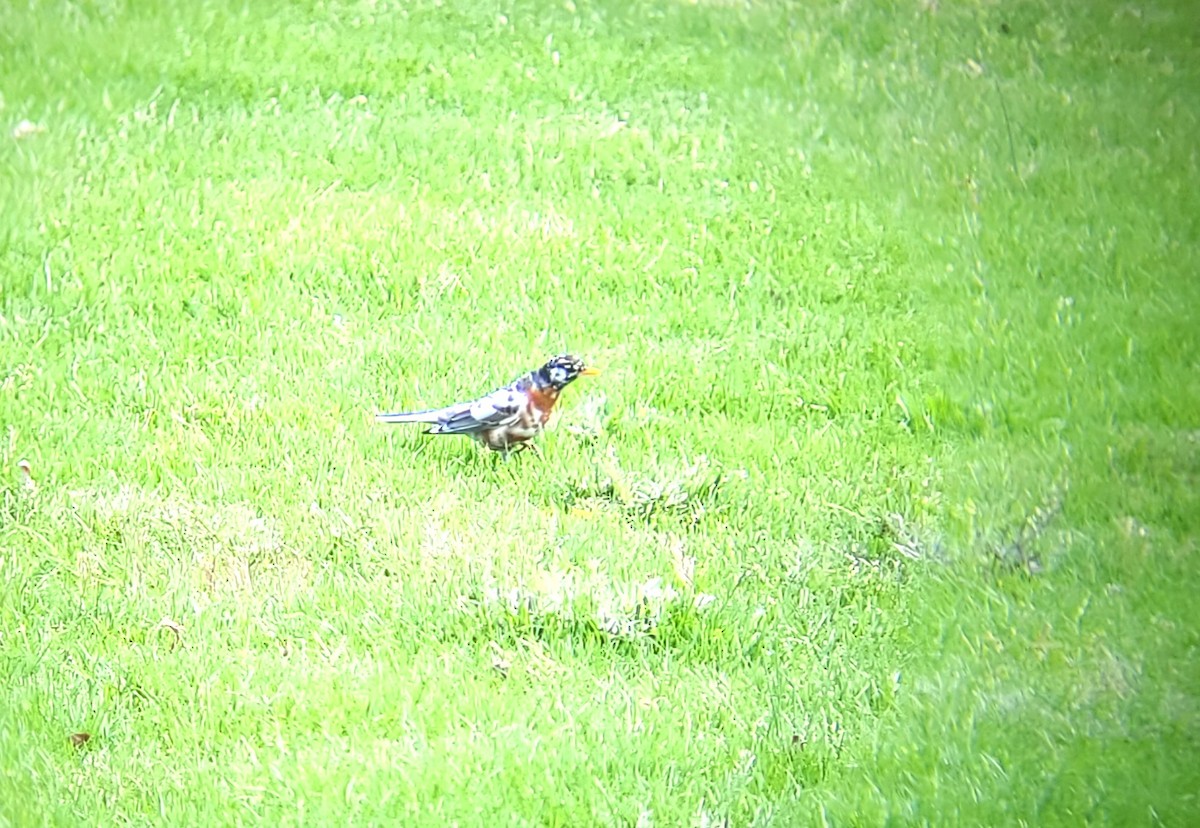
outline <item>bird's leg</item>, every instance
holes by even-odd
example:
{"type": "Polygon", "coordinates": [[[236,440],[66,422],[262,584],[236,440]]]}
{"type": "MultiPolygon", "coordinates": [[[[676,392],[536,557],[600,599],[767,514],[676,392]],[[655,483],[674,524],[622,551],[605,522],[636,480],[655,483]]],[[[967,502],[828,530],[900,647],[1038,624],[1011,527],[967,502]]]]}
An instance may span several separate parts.
{"type": "Polygon", "coordinates": [[[542,459],[541,451],[532,442],[526,441],[520,442],[507,442],[493,448],[494,451],[501,455],[504,462],[507,462],[511,455],[527,450],[532,450],[535,455],[540,459],[542,459]]]}
{"type": "Polygon", "coordinates": [[[533,441],[528,441],[522,442],[513,444],[508,449],[510,452],[515,453],[527,451],[531,451],[539,460],[544,459],[540,451],[533,441]]]}
{"type": "Polygon", "coordinates": [[[494,452],[499,455],[498,459],[492,462],[500,464],[500,468],[511,478],[515,481],[515,467],[509,464],[509,452],[503,449],[499,449],[494,452]]]}

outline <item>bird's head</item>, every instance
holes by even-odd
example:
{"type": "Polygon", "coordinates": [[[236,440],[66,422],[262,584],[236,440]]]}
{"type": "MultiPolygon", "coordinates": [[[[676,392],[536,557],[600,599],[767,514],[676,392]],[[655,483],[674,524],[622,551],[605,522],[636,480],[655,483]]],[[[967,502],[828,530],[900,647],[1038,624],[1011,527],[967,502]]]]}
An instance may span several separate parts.
{"type": "Polygon", "coordinates": [[[598,369],[586,366],[583,361],[576,357],[564,354],[552,358],[538,370],[538,379],[545,385],[560,391],[580,376],[592,376],[600,373],[598,369]]]}

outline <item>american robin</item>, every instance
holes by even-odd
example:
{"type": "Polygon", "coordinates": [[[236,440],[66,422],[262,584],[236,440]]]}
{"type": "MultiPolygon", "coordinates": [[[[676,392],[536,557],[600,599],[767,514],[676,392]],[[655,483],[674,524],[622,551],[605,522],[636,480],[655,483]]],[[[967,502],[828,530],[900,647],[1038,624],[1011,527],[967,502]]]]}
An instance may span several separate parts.
{"type": "Polygon", "coordinates": [[[541,367],[475,401],[458,403],[450,406],[413,412],[383,413],[375,415],[377,421],[389,423],[428,423],[433,426],[424,433],[433,434],[459,434],[474,437],[489,449],[507,452],[516,447],[523,447],[543,429],[562,390],[579,376],[591,376],[600,373],[597,369],[586,366],[579,358],[569,355],[560,355],[552,358],[541,367]]]}

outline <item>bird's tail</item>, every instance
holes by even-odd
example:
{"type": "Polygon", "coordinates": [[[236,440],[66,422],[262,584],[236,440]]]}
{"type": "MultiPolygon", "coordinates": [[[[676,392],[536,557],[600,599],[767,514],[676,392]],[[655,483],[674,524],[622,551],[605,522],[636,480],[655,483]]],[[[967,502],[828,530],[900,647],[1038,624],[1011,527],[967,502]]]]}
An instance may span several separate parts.
{"type": "Polygon", "coordinates": [[[429,409],[420,411],[410,412],[380,413],[375,416],[376,421],[391,424],[414,423],[436,423],[443,409],[429,409]]]}

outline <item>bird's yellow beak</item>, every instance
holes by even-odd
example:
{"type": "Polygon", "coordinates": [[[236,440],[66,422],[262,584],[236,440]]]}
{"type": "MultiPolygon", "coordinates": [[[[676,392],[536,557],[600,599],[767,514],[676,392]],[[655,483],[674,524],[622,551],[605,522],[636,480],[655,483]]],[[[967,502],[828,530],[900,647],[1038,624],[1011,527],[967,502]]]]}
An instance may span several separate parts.
{"type": "Polygon", "coordinates": [[[589,366],[584,368],[580,372],[580,376],[595,376],[601,374],[600,369],[593,367],[589,366]]]}

